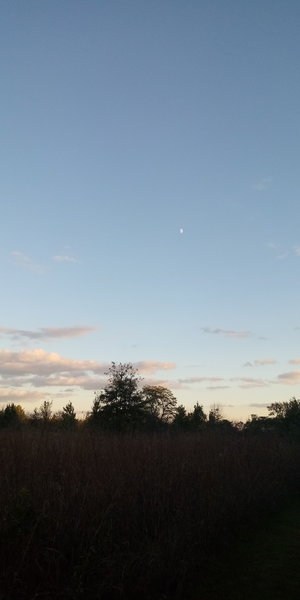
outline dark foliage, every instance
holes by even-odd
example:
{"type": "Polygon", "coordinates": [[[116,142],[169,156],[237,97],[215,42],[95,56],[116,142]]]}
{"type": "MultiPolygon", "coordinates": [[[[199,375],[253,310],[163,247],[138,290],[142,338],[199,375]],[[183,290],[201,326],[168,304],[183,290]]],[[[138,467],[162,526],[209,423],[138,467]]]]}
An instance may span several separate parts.
{"type": "Polygon", "coordinates": [[[63,599],[133,599],[142,597],[146,600],[189,597],[189,585],[195,574],[201,579],[201,569],[205,570],[209,558],[233,539],[237,531],[285,501],[291,492],[299,487],[300,447],[278,438],[266,439],[263,435],[253,438],[209,431],[201,433],[145,435],[105,435],[95,430],[55,432],[50,429],[29,428],[19,431],[1,431],[0,478],[0,588],[3,598],[25,600],[34,598],[63,599]]]}

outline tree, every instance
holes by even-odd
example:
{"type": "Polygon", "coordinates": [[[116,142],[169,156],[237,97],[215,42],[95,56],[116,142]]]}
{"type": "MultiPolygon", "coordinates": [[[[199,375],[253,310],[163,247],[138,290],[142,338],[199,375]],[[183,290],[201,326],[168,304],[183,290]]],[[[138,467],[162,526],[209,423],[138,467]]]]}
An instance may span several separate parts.
{"type": "Polygon", "coordinates": [[[177,406],[177,401],[174,395],[168,388],[161,386],[155,386],[149,385],[143,387],[142,393],[144,401],[144,409],[151,415],[159,421],[166,424],[173,420],[176,414],[177,406]]]}
{"type": "Polygon", "coordinates": [[[290,419],[294,420],[300,418],[300,400],[298,400],[293,396],[288,402],[283,402],[281,403],[277,402],[272,404],[267,407],[270,415],[280,419],[290,419]]]}
{"type": "Polygon", "coordinates": [[[52,401],[49,401],[45,400],[42,405],[41,405],[39,410],[40,416],[44,424],[49,423],[51,418],[52,412],[52,401]]]}
{"type": "Polygon", "coordinates": [[[26,420],[26,416],[24,411],[22,407],[13,403],[6,405],[5,409],[2,409],[0,415],[0,422],[2,426],[7,427],[18,427],[23,424],[26,420]]]}
{"type": "Polygon", "coordinates": [[[220,407],[216,406],[214,406],[210,409],[208,419],[208,425],[213,427],[219,424],[222,420],[222,415],[220,407]]]}
{"type": "Polygon", "coordinates": [[[201,430],[205,424],[207,418],[205,414],[202,406],[197,402],[194,406],[193,412],[189,414],[189,418],[191,427],[191,429],[196,430],[201,430]]]}
{"type": "Polygon", "coordinates": [[[91,413],[88,415],[87,419],[87,423],[90,425],[94,425],[99,426],[101,423],[101,419],[103,411],[103,409],[101,405],[100,395],[96,394],[94,399],[91,413]]]}
{"type": "Polygon", "coordinates": [[[44,425],[48,425],[50,422],[52,414],[52,401],[49,401],[45,400],[38,410],[36,407],[33,412],[30,416],[30,421],[32,425],[40,425],[41,423],[44,425]]]}
{"type": "Polygon", "coordinates": [[[293,396],[288,402],[278,403],[273,403],[267,407],[270,415],[273,416],[273,419],[279,430],[285,431],[294,436],[299,437],[300,435],[300,400],[298,400],[293,396]]]}
{"type": "Polygon", "coordinates": [[[144,402],[141,390],[139,388],[140,377],[137,374],[137,370],[129,363],[113,363],[106,374],[109,376],[108,383],[102,392],[95,397],[93,411],[97,412],[99,422],[100,420],[105,428],[120,430],[136,429],[143,420],[145,415],[144,408],[144,402]]]}
{"type": "Polygon", "coordinates": [[[247,420],[244,425],[243,430],[247,433],[253,434],[257,434],[274,431],[275,427],[274,423],[274,419],[269,417],[263,416],[259,416],[256,414],[251,414],[251,418],[247,420]]]}
{"type": "Polygon", "coordinates": [[[64,427],[69,428],[74,428],[77,422],[76,415],[72,402],[69,402],[63,408],[60,416],[64,427]]]}
{"type": "Polygon", "coordinates": [[[190,421],[185,408],[183,405],[179,405],[176,410],[176,412],[172,425],[176,428],[174,429],[183,430],[188,430],[190,425],[190,421]]]}

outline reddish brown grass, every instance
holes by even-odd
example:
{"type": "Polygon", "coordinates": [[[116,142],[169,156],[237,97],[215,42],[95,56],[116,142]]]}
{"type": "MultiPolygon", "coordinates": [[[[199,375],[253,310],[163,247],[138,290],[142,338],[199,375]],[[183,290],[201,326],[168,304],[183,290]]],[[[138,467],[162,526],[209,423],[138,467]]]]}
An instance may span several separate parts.
{"type": "Polygon", "coordinates": [[[298,486],[300,455],[298,449],[281,440],[269,438],[246,439],[242,435],[228,436],[205,434],[105,436],[96,432],[78,432],[26,431],[0,433],[0,532],[1,536],[0,559],[0,598],[27,600],[35,598],[92,599],[188,598],[188,584],[196,570],[198,579],[207,561],[219,548],[224,547],[246,523],[283,502],[298,486]]]}

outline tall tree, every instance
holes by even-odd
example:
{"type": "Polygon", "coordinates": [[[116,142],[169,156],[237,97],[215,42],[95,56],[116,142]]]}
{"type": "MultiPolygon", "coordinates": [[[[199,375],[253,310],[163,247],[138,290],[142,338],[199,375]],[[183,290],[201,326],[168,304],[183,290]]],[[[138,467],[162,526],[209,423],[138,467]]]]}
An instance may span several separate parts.
{"type": "Polygon", "coordinates": [[[76,424],[77,421],[76,416],[75,410],[73,405],[72,402],[68,402],[65,407],[63,407],[61,414],[61,419],[64,427],[69,428],[73,428],[76,424]]]}
{"type": "Polygon", "coordinates": [[[25,413],[23,409],[20,405],[16,405],[13,403],[7,405],[4,409],[1,410],[0,415],[0,424],[5,427],[18,427],[26,422],[26,417],[25,413]]]}
{"type": "Polygon", "coordinates": [[[300,437],[300,400],[298,400],[293,396],[288,402],[278,403],[273,403],[267,407],[270,415],[273,416],[276,425],[278,429],[284,431],[288,432],[294,436],[298,438],[300,437]]]}
{"type": "Polygon", "coordinates": [[[190,425],[190,421],[189,416],[186,411],[186,409],[183,405],[179,405],[176,410],[176,413],[174,417],[172,425],[174,426],[174,428],[180,431],[185,431],[189,429],[190,425]]]}
{"type": "Polygon", "coordinates": [[[45,424],[50,422],[52,413],[52,400],[50,401],[45,400],[40,407],[39,411],[40,415],[41,418],[44,423],[45,424]]]}
{"type": "Polygon", "coordinates": [[[142,392],[144,400],[144,409],[154,417],[163,423],[168,423],[173,420],[176,414],[177,404],[177,399],[168,388],[161,386],[155,386],[147,385],[149,386],[144,386],[142,392]]]}
{"type": "Polygon", "coordinates": [[[193,412],[189,414],[191,429],[197,431],[204,428],[203,427],[207,418],[205,414],[202,406],[197,402],[194,406],[193,412]]]}
{"type": "Polygon", "coordinates": [[[101,421],[105,427],[120,430],[136,429],[144,419],[144,402],[141,390],[139,389],[139,385],[141,378],[138,376],[137,371],[131,363],[117,363],[113,362],[106,375],[108,375],[108,384],[100,394],[96,395],[94,402],[94,408],[97,402],[98,409],[101,408],[101,421]]]}

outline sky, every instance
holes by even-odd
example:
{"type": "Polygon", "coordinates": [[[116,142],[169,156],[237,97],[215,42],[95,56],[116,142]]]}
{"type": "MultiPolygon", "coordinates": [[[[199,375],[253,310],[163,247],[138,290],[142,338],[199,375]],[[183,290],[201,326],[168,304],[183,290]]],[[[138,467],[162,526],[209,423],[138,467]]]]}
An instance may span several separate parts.
{"type": "Polygon", "coordinates": [[[9,0],[0,0],[0,126],[1,272],[0,353],[0,406],[14,401],[30,412],[45,400],[53,400],[53,410],[59,410],[71,400],[79,415],[91,409],[95,393],[103,388],[110,362],[132,362],[146,383],[167,386],[189,411],[197,401],[207,410],[218,404],[227,418],[244,421],[253,413],[264,416],[270,403],[299,397],[300,375],[300,169],[300,46],[299,35],[300,3],[296,0],[200,0],[9,0]]]}

